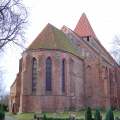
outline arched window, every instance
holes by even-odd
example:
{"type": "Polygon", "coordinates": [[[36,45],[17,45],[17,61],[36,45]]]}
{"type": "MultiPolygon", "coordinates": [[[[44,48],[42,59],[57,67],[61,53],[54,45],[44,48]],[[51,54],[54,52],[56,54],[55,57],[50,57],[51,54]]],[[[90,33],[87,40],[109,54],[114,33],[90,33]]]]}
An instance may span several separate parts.
{"type": "Polygon", "coordinates": [[[69,66],[70,72],[69,70],[70,76],[70,92],[73,97],[75,93],[75,87],[74,74],[74,64],[75,66],[74,61],[71,57],[70,59],[69,62],[69,66]]]}
{"type": "Polygon", "coordinates": [[[65,92],[65,59],[63,59],[62,62],[61,70],[62,74],[61,73],[62,77],[61,75],[62,81],[62,92],[65,92]]]}
{"type": "Polygon", "coordinates": [[[104,80],[106,76],[105,73],[105,66],[103,65],[101,69],[101,74],[102,80],[104,80]]]}
{"type": "MultiPolygon", "coordinates": [[[[91,65],[89,65],[91,64],[87,65],[86,70],[86,79],[88,83],[86,91],[87,91],[87,95],[88,97],[92,97],[93,93],[93,89],[92,82],[93,79],[92,74],[93,74],[92,69],[93,69],[91,65]]],[[[89,104],[90,104],[90,103],[89,102],[89,104]]]]}
{"type": "Polygon", "coordinates": [[[46,60],[46,91],[51,91],[52,89],[52,61],[50,57],[49,56],[46,60]]]}
{"type": "Polygon", "coordinates": [[[37,61],[34,57],[32,60],[32,93],[35,93],[36,92],[36,88],[37,78],[37,61]]]}
{"type": "Polygon", "coordinates": [[[105,73],[105,79],[108,79],[108,68],[106,66],[105,73]]]}

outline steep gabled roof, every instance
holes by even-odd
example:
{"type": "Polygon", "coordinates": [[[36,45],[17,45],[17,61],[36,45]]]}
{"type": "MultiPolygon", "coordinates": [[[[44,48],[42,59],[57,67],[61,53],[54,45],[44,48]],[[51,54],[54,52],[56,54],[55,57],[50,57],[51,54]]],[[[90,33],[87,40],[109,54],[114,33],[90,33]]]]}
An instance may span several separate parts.
{"type": "Polygon", "coordinates": [[[83,37],[87,36],[91,36],[95,38],[97,38],[91,26],[89,21],[88,20],[86,15],[85,14],[84,12],[81,17],[80,18],[80,19],[75,28],[74,31],[76,33],[80,36],[83,37]]]}
{"type": "Polygon", "coordinates": [[[98,39],[95,34],[93,30],[87,17],[84,12],[81,17],[80,18],[80,19],[75,28],[74,31],[76,34],[77,35],[79,36],[77,37],[83,37],[90,36],[94,38],[94,39],[106,54],[107,55],[108,55],[110,59],[116,63],[116,62],[112,56],[110,54],[104,47],[98,39]]]}
{"type": "Polygon", "coordinates": [[[73,54],[81,58],[82,58],[75,45],[75,43],[74,45],[63,32],[52,25],[51,24],[47,24],[47,25],[43,30],[38,36],[32,43],[28,48],[28,50],[33,49],[52,49],[50,50],[55,49],[65,51],[73,54]]]}

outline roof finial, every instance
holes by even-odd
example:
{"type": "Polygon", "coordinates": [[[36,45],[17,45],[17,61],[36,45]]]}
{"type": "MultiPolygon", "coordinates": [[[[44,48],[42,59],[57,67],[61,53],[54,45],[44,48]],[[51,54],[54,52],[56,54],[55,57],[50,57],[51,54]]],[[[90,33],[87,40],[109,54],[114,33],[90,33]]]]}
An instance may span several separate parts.
{"type": "Polygon", "coordinates": [[[85,12],[83,12],[81,16],[86,16],[85,12]]]}

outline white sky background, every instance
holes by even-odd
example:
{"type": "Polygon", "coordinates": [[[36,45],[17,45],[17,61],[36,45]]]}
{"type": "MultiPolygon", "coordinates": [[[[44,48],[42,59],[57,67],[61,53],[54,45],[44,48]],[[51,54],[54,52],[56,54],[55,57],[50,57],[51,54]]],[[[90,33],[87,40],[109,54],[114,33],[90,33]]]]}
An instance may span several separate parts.
{"type": "MultiPolygon", "coordinates": [[[[119,35],[120,33],[120,0],[23,0],[23,2],[28,9],[29,13],[29,21],[28,26],[26,30],[26,38],[27,42],[26,46],[28,46],[41,31],[46,25],[47,23],[51,23],[52,24],[58,28],[60,28],[64,25],[65,25],[73,30],[74,30],[75,27],[82,13],[85,12],[96,34],[96,35],[104,47],[108,50],[110,49],[110,44],[115,35],[119,35]]],[[[4,80],[6,84],[7,88],[6,86],[7,91],[9,91],[9,88],[15,79],[16,75],[18,71],[19,65],[18,61],[21,56],[22,51],[17,48],[13,47],[12,46],[12,50],[8,49],[9,50],[5,51],[4,58],[1,60],[2,68],[6,71],[4,75],[4,80]]]]}

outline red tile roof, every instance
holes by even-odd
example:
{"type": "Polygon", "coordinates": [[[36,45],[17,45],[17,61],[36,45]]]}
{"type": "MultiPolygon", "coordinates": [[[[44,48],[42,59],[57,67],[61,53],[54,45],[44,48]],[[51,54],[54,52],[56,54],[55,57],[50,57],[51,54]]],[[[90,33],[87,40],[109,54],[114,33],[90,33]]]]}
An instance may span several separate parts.
{"type": "Polygon", "coordinates": [[[80,19],[75,28],[74,31],[76,33],[80,36],[82,37],[85,36],[91,36],[95,38],[97,38],[90,24],[90,23],[87,18],[84,12],[81,17],[80,18],[80,19]]]}

